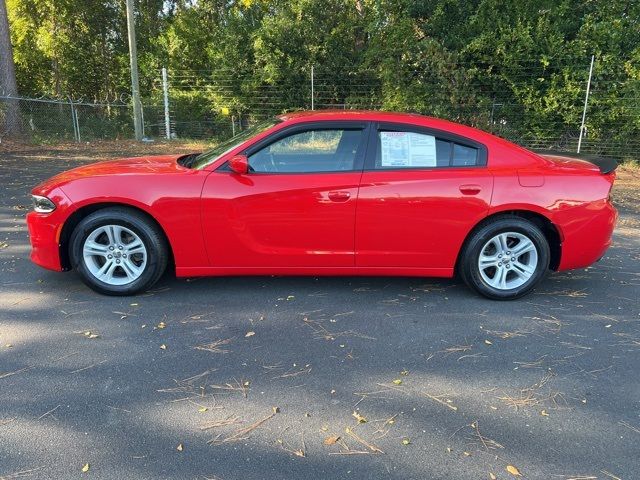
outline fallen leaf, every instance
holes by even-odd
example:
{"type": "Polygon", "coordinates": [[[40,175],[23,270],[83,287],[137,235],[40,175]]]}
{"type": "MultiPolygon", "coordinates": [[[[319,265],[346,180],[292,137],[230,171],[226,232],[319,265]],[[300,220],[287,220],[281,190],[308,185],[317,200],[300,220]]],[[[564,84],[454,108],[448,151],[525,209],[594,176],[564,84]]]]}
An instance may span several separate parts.
{"type": "Polygon", "coordinates": [[[91,333],[93,334],[88,335],[88,338],[91,339],[99,338],[99,335],[97,334],[91,333]]]}
{"type": "Polygon", "coordinates": [[[464,454],[463,455],[467,457],[471,456],[471,453],[466,451],[462,453],[464,454]]]}
{"type": "Polygon", "coordinates": [[[181,443],[177,445],[176,450],[180,452],[182,452],[184,448],[182,443],[181,443]]]}
{"type": "Polygon", "coordinates": [[[256,334],[255,333],[254,331],[250,331],[246,333],[245,337],[250,337],[256,334]]]}
{"type": "Polygon", "coordinates": [[[290,301],[296,298],[294,297],[296,296],[290,295],[288,296],[287,296],[286,300],[289,301],[290,301]]]}
{"type": "Polygon", "coordinates": [[[403,438],[402,440],[402,444],[405,445],[409,445],[411,443],[409,438],[403,438]]]}
{"type": "Polygon", "coordinates": [[[90,467],[90,465],[91,464],[87,463],[82,467],[81,471],[85,473],[89,471],[90,467]]]}
{"type": "Polygon", "coordinates": [[[165,322],[160,322],[157,326],[158,329],[162,329],[166,328],[166,326],[165,322]]]}
{"type": "Polygon", "coordinates": [[[409,373],[409,371],[405,369],[401,371],[400,374],[400,375],[405,376],[407,376],[409,373]]]}
{"type": "Polygon", "coordinates": [[[490,480],[497,480],[497,478],[495,474],[491,473],[489,473],[489,476],[490,480]]]}
{"type": "Polygon", "coordinates": [[[200,407],[198,410],[198,412],[203,413],[208,411],[208,408],[206,407],[200,407]]]}
{"type": "Polygon", "coordinates": [[[541,413],[542,416],[547,416],[548,418],[549,414],[545,411],[547,410],[542,410],[541,413]]]}
{"type": "Polygon", "coordinates": [[[492,342],[488,340],[484,340],[484,343],[488,345],[493,345],[493,344],[492,342]]]}
{"type": "Polygon", "coordinates": [[[248,387],[250,385],[250,381],[245,381],[243,384],[243,386],[248,387]]]}
{"type": "Polygon", "coordinates": [[[335,394],[336,392],[335,388],[334,390],[333,388],[330,392],[331,394],[335,394]]]}
{"type": "Polygon", "coordinates": [[[367,419],[356,411],[354,411],[352,415],[353,417],[357,419],[358,423],[366,423],[367,421],[367,419]]]}
{"type": "Polygon", "coordinates": [[[334,445],[340,438],[340,436],[336,436],[338,435],[334,436],[331,436],[324,439],[323,444],[326,445],[334,445]]]}
{"type": "Polygon", "coordinates": [[[167,349],[167,346],[165,344],[161,344],[163,345],[160,345],[160,349],[165,350],[167,349]]]}
{"type": "Polygon", "coordinates": [[[298,449],[298,450],[293,451],[293,454],[300,457],[305,457],[305,453],[302,449],[298,449]]]}
{"type": "Polygon", "coordinates": [[[4,346],[8,348],[12,348],[13,346],[12,344],[8,343],[4,346]]]}
{"type": "Polygon", "coordinates": [[[272,407],[273,414],[274,413],[280,413],[280,408],[276,406],[272,407]]]}
{"type": "Polygon", "coordinates": [[[400,385],[402,384],[402,380],[400,379],[394,379],[392,383],[396,385],[400,385]]]}
{"type": "Polygon", "coordinates": [[[519,470],[515,466],[509,465],[506,467],[506,471],[514,476],[518,477],[522,477],[522,475],[519,470]]]}

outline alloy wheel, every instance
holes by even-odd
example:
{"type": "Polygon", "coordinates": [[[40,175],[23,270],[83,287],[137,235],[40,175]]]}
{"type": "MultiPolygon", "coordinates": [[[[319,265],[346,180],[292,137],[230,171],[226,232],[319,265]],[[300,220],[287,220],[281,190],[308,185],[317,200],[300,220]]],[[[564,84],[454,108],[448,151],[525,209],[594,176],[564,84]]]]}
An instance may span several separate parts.
{"type": "Polygon", "coordinates": [[[486,242],[482,248],[478,260],[478,266],[482,279],[490,286],[499,290],[510,290],[520,287],[529,281],[536,271],[538,264],[538,252],[535,245],[531,239],[525,235],[517,232],[504,232],[496,235],[486,242]]]}
{"type": "Polygon", "coordinates": [[[83,260],[89,272],[98,280],[110,285],[126,285],[138,279],[144,271],[148,260],[147,250],[141,238],[133,231],[120,225],[103,225],[93,230],[86,238],[83,245],[83,260]]]}

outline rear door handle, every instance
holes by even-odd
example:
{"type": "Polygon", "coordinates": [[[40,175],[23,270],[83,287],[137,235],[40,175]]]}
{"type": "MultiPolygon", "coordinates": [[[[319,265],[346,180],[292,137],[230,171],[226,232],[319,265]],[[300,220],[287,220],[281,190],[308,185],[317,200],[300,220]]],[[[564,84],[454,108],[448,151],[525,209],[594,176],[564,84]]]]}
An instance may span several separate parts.
{"type": "Polygon", "coordinates": [[[481,189],[480,185],[474,184],[463,184],[465,185],[460,185],[459,189],[462,194],[467,195],[475,195],[479,193],[480,193],[481,189]]]}
{"type": "Polygon", "coordinates": [[[350,192],[346,191],[330,191],[328,194],[329,199],[335,202],[343,202],[349,200],[350,196],[351,196],[350,192]]]}

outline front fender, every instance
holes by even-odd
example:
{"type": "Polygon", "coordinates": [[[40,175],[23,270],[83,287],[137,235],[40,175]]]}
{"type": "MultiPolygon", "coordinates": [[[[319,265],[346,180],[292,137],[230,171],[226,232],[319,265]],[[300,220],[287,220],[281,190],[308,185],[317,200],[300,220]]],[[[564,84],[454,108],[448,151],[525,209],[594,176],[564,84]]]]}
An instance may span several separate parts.
{"type": "Polygon", "coordinates": [[[83,212],[104,206],[117,205],[126,206],[139,210],[153,218],[164,232],[172,250],[176,267],[196,267],[208,265],[201,225],[200,198],[203,182],[209,172],[200,171],[192,175],[123,175],[111,177],[89,177],[70,182],[61,187],[71,202],[65,221],[73,215],[77,218],[82,216],[83,212]]]}

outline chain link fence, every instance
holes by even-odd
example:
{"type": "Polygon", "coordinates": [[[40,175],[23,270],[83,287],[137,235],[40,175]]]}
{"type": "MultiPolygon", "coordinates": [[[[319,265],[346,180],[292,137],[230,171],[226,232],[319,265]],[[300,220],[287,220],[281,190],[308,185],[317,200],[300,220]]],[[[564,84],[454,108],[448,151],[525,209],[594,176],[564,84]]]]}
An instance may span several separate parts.
{"type": "MultiPolygon", "coordinates": [[[[494,64],[459,64],[446,69],[435,66],[430,70],[380,70],[351,66],[316,66],[279,72],[215,70],[211,71],[167,71],[163,77],[160,71],[142,102],[145,136],[155,138],[203,139],[212,143],[224,140],[262,119],[288,111],[307,109],[360,109],[408,111],[439,117],[477,127],[531,148],[577,151],[579,142],[581,152],[635,159],[640,148],[640,78],[624,62],[596,61],[591,66],[588,58],[583,64],[569,64],[524,60],[517,66],[506,67],[494,64]]],[[[133,138],[132,108],[127,104],[93,104],[73,101],[0,97],[0,117],[11,102],[18,102],[23,133],[35,140],[122,138],[133,138]]]]}
{"type": "MultiPolygon", "coordinates": [[[[18,111],[17,116],[19,136],[34,142],[49,142],[74,140],[78,142],[88,140],[129,138],[133,137],[133,129],[131,109],[129,105],[122,103],[111,104],[107,103],[91,103],[60,99],[32,98],[0,96],[0,125],[5,125],[5,117],[11,109],[18,111]]],[[[0,138],[4,137],[4,132],[0,129],[0,138]]]]}

